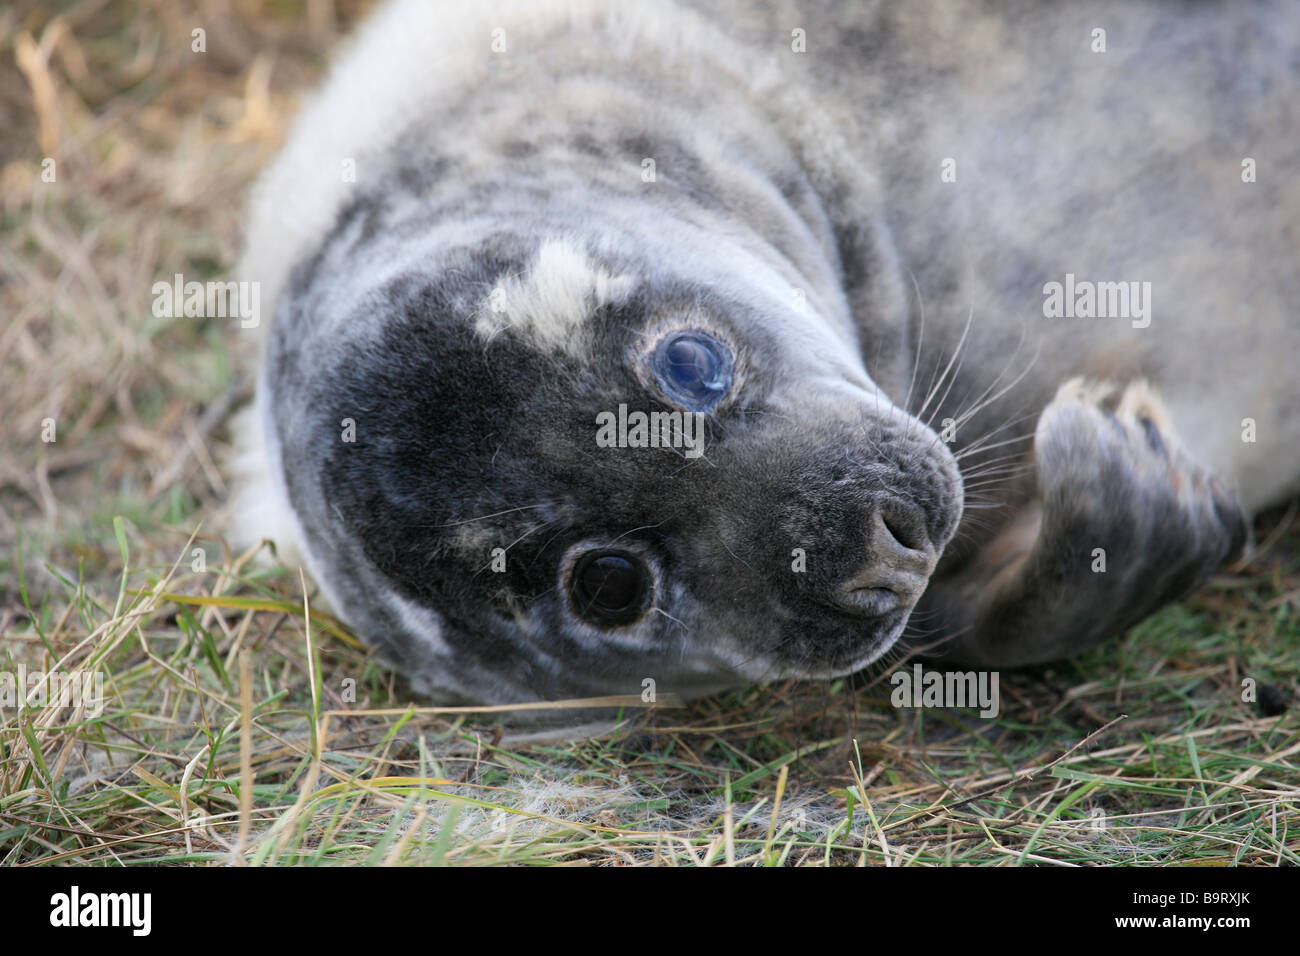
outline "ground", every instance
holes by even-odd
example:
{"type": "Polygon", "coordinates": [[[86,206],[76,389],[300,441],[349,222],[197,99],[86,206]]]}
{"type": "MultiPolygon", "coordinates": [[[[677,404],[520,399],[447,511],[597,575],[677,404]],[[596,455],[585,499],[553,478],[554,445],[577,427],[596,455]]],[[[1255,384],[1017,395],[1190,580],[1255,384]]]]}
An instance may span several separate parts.
{"type": "Polygon", "coordinates": [[[457,863],[1004,865],[1300,863],[1300,718],[1285,708],[1300,687],[1300,526],[1294,506],[1259,519],[1255,556],[1114,643],[1057,666],[1002,676],[1002,713],[990,721],[968,710],[895,709],[879,673],[829,684],[791,682],[634,715],[612,736],[581,742],[514,744],[484,716],[414,706],[403,684],[307,602],[298,572],[256,570],[248,555],[232,555],[216,530],[228,491],[221,468],[231,442],[231,412],[247,399],[252,367],[245,331],[233,320],[155,317],[151,305],[155,281],[232,277],[247,185],[273,153],[297,102],[364,4],[326,0],[163,0],[16,3],[0,14],[0,464],[0,669],[104,675],[103,711],[0,706],[0,864],[457,863]]]}

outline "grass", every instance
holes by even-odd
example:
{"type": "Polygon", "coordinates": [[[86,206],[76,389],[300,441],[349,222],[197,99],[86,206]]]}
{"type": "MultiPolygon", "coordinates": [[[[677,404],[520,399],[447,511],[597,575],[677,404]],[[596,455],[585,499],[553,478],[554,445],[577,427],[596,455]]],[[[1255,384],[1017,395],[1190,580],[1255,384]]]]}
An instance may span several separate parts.
{"type": "Polygon", "coordinates": [[[885,682],[780,683],[673,708],[630,712],[601,739],[545,742],[514,739],[489,716],[414,706],[402,683],[316,610],[298,573],[230,553],[219,535],[230,412],[246,395],[252,360],[237,322],[152,317],[149,288],[178,270],[199,279],[223,276],[235,261],[246,185],[272,154],[297,94],[320,74],[324,54],[359,13],[355,4],[87,1],[59,6],[19,2],[0,13],[0,305],[0,545],[0,673],[28,669],[104,676],[104,710],[0,707],[0,862],[9,865],[665,864],[670,865],[1268,865],[1300,863],[1300,721],[1291,709],[1270,717],[1241,695],[1247,677],[1294,701],[1300,682],[1300,525],[1292,511],[1263,517],[1253,561],[1109,645],[1057,666],[1002,676],[1002,714],[987,722],[970,711],[893,709],[885,682]],[[206,27],[208,52],[191,51],[191,30],[206,27]],[[40,181],[43,158],[56,159],[57,181],[40,181]],[[49,418],[57,441],[41,440],[49,418]]]}

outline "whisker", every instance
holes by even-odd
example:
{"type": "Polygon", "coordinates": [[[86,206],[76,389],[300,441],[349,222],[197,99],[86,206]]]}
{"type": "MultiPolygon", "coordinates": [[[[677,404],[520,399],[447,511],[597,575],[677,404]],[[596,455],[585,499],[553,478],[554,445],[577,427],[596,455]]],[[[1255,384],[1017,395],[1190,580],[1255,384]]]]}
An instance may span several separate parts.
{"type": "Polygon", "coordinates": [[[437,528],[446,528],[488,519],[522,511],[545,507],[553,506],[555,502],[541,502],[536,504],[517,507],[486,515],[449,522],[431,526],[437,528]]]}

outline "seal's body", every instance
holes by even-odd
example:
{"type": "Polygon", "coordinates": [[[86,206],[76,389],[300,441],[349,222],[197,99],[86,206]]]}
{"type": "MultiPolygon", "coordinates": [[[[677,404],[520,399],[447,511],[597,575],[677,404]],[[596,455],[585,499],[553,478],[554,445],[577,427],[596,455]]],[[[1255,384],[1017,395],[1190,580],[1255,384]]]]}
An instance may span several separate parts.
{"type": "Polygon", "coordinates": [[[398,2],[373,17],[341,60],[256,191],[244,271],[276,305],[249,439],[252,474],[237,503],[243,538],[271,535],[300,556],[338,612],[407,674],[418,691],[449,702],[514,701],[657,689],[691,696],[758,679],[850,673],[885,654],[904,633],[949,660],[1008,667],[1066,656],[1118,632],[1191,588],[1245,545],[1247,514],[1295,492],[1300,474],[1300,321],[1300,178],[1295,6],[917,3],[872,5],[398,2]]]}

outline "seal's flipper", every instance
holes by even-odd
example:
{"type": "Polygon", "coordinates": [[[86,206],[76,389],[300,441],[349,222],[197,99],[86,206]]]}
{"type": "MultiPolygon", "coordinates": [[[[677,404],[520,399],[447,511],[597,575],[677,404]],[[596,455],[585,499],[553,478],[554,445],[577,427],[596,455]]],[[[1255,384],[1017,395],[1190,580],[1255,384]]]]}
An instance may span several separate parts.
{"type": "Polygon", "coordinates": [[[1074,378],[1063,385],[1041,415],[1035,434],[1036,498],[960,572],[947,580],[934,580],[921,607],[937,612],[944,633],[952,637],[935,652],[945,659],[986,667],[1021,666],[1067,657],[1123,631],[1165,604],[1184,596],[1245,547],[1250,526],[1235,492],[1219,477],[1193,460],[1184,450],[1158,397],[1144,381],[1121,388],[1074,378]]]}

